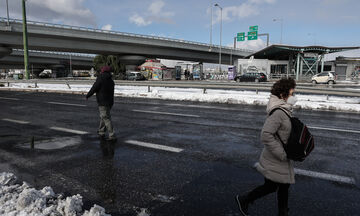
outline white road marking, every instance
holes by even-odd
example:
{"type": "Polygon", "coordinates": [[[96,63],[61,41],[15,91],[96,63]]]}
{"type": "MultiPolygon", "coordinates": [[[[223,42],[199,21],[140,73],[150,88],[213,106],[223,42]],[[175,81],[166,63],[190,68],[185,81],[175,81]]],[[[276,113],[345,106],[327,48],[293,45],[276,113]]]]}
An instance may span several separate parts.
{"type": "Polygon", "coordinates": [[[194,117],[198,118],[201,117],[197,115],[183,114],[174,113],[162,112],[153,111],[141,110],[131,110],[134,112],[150,113],[155,114],[168,115],[179,116],[190,117],[194,117]]]}
{"type": "Polygon", "coordinates": [[[86,105],[78,104],[65,103],[57,102],[48,102],[49,104],[64,105],[69,106],[73,106],[86,107],[86,105]]]}
{"type": "Polygon", "coordinates": [[[172,152],[179,153],[183,151],[183,149],[172,147],[161,145],[155,144],[144,142],[133,140],[128,140],[124,143],[140,146],[150,148],[161,150],[172,152]]]}
{"type": "Polygon", "coordinates": [[[332,181],[338,182],[355,185],[356,183],[355,179],[354,178],[342,176],[330,174],[317,172],[305,170],[295,168],[295,173],[299,175],[307,176],[320,179],[332,181]]]}
{"type": "Polygon", "coordinates": [[[307,127],[311,129],[325,130],[336,131],[344,132],[355,133],[359,133],[360,135],[360,131],[352,130],[344,129],[332,128],[318,127],[312,126],[307,127]]]}
{"type": "Polygon", "coordinates": [[[220,107],[213,106],[199,105],[194,105],[178,104],[171,104],[169,103],[164,105],[169,106],[173,106],[184,107],[197,108],[210,109],[225,110],[234,111],[238,111],[239,109],[232,108],[220,107]]]}
{"type": "Polygon", "coordinates": [[[11,122],[13,123],[24,124],[29,124],[30,122],[18,120],[11,119],[5,118],[1,120],[11,122]]]}
{"type": "Polygon", "coordinates": [[[21,99],[15,98],[1,97],[0,98],[1,99],[10,100],[14,100],[17,101],[21,99]]]}
{"type": "Polygon", "coordinates": [[[54,127],[50,127],[50,129],[59,131],[72,133],[81,135],[88,134],[88,132],[84,131],[77,130],[67,129],[69,128],[54,127]]]}

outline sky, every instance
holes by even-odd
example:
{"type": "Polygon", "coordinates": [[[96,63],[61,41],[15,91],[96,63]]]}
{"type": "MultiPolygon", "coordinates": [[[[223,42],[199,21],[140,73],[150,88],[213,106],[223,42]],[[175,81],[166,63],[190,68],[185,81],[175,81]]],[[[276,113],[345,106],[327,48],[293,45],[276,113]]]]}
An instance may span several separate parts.
{"type": "MultiPolygon", "coordinates": [[[[105,29],[117,31],[150,35],[174,38],[206,43],[210,43],[210,32],[212,28],[212,42],[220,45],[220,19],[222,23],[222,45],[233,46],[234,38],[238,32],[248,32],[249,26],[258,25],[259,33],[270,33],[270,44],[276,44],[280,43],[282,25],[282,43],[293,45],[353,46],[360,46],[360,29],[358,25],[360,18],[360,0],[354,0],[216,0],[135,0],[26,0],[28,21],[29,20],[105,29]],[[219,7],[214,7],[215,2],[222,7],[222,19],[219,7]],[[213,23],[211,29],[211,8],[213,12],[213,23]]],[[[260,37],[255,41],[238,42],[236,47],[258,50],[266,46],[266,37],[260,37]]],[[[8,0],[10,17],[21,19],[21,0],[8,0]]],[[[0,0],[0,17],[6,17],[6,0],[0,0]]]]}

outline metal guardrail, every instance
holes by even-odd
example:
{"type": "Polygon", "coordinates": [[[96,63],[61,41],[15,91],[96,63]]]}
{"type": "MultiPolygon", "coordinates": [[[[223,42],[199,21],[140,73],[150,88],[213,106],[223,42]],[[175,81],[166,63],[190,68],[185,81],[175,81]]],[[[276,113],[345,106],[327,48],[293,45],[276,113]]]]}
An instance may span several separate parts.
{"type": "MultiPolygon", "coordinates": [[[[72,55],[70,56],[83,57],[91,57],[93,58],[97,55],[91,54],[87,54],[77,53],[63,52],[47,51],[31,50],[29,50],[29,52],[34,53],[42,53],[46,54],[61,55],[69,56],[72,55]]],[[[22,49],[11,49],[14,51],[24,52],[24,50],[22,49]]]]}
{"type": "MultiPolygon", "coordinates": [[[[154,82],[150,81],[137,82],[131,81],[125,81],[117,80],[114,82],[118,85],[139,86],[161,87],[176,88],[183,88],[216,89],[245,89],[249,90],[270,91],[272,84],[270,83],[257,84],[249,83],[220,83],[190,82],[176,82],[176,83],[169,81],[158,81],[154,82]]],[[[360,90],[345,89],[333,88],[333,86],[329,85],[324,88],[318,88],[311,86],[304,86],[300,85],[296,87],[298,93],[309,93],[323,95],[329,95],[346,96],[359,97],[360,93],[360,90]]],[[[95,80],[43,80],[39,79],[31,80],[1,80],[0,78],[0,83],[2,83],[6,86],[10,86],[12,83],[45,84],[86,84],[91,85],[95,80]]]]}
{"type": "MultiPolygon", "coordinates": [[[[105,33],[117,35],[129,36],[142,38],[153,39],[183,43],[188,44],[198,45],[212,47],[220,48],[221,47],[218,45],[213,45],[205,43],[191,41],[176,39],[163,37],[153,36],[138,34],[130,33],[115,31],[98,29],[94,28],[75,26],[59,24],[48,23],[36,21],[27,21],[27,24],[42,26],[49,27],[61,28],[64,29],[79,30],[92,32],[105,33]]],[[[234,48],[223,46],[221,46],[222,49],[234,50],[238,51],[254,53],[256,51],[245,49],[234,48]]],[[[16,19],[9,19],[10,25],[12,24],[10,23],[18,23],[22,24],[22,20],[16,19]]],[[[0,22],[7,22],[7,18],[1,17],[0,18],[0,22]]]]}

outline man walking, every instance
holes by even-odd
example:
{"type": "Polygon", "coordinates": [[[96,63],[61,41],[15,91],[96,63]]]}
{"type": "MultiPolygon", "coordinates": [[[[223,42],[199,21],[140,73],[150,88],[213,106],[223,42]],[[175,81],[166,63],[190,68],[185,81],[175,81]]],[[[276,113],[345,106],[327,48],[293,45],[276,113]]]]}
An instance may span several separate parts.
{"type": "Polygon", "coordinates": [[[98,131],[99,138],[105,138],[105,134],[107,130],[109,136],[109,140],[116,141],[116,138],[111,120],[110,111],[114,103],[114,82],[112,79],[111,71],[112,71],[111,67],[107,66],[101,67],[101,74],[97,77],[96,81],[86,96],[86,99],[90,98],[95,92],[99,109],[100,119],[100,123],[98,131]]]}

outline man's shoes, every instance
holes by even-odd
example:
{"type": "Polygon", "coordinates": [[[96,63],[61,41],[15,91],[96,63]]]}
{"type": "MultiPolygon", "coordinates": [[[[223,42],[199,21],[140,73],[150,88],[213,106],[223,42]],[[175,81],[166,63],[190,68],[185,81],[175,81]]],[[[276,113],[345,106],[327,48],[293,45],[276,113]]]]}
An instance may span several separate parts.
{"type": "Polygon", "coordinates": [[[103,140],[105,139],[105,134],[98,134],[98,137],[103,140]]]}
{"type": "Polygon", "coordinates": [[[288,216],[289,215],[288,211],[289,213],[289,208],[283,208],[279,209],[279,214],[277,215],[282,216],[288,216]]]}
{"type": "Polygon", "coordinates": [[[248,216],[248,205],[249,203],[245,201],[244,197],[239,197],[241,196],[237,195],[236,194],[235,199],[238,205],[239,210],[243,216],[248,216]]]}

